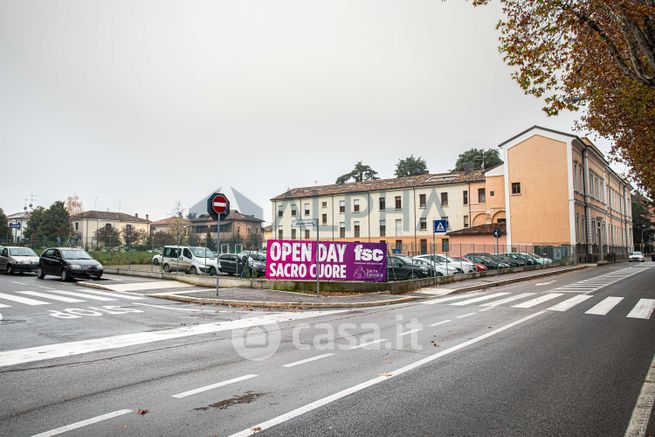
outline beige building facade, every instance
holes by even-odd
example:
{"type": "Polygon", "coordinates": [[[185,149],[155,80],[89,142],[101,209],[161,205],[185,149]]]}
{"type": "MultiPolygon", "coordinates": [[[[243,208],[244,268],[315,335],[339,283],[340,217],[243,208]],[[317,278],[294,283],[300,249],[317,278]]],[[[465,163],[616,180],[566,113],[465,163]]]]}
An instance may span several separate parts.
{"type": "MultiPolygon", "coordinates": [[[[70,216],[71,225],[74,237],[80,245],[89,248],[102,247],[105,242],[97,240],[98,230],[104,228],[114,228],[119,234],[120,244],[126,244],[126,236],[131,234],[136,231],[147,236],[150,234],[150,223],[148,215],[141,219],[138,214],[132,215],[120,212],[100,211],[87,211],[77,214],[70,216]]],[[[110,245],[115,244],[113,241],[110,245]]]]}

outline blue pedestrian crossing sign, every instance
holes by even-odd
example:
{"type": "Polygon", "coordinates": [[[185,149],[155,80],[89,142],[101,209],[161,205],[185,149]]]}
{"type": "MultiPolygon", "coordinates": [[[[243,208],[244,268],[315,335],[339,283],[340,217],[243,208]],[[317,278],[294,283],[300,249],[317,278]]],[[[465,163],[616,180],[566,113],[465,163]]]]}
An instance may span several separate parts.
{"type": "Polygon", "coordinates": [[[434,228],[433,232],[435,233],[439,233],[444,234],[447,232],[448,224],[447,220],[434,220],[433,223],[434,228]]]}

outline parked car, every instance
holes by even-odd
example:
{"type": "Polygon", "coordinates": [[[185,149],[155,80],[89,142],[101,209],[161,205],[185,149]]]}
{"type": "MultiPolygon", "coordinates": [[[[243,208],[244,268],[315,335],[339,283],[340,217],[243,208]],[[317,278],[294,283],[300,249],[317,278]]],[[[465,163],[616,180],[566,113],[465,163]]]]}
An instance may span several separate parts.
{"type": "Polygon", "coordinates": [[[630,262],[634,262],[632,261],[639,262],[644,262],[645,260],[644,255],[639,251],[634,251],[629,255],[628,260],[630,262]]]}
{"type": "Polygon", "coordinates": [[[46,275],[53,275],[60,276],[62,281],[67,281],[77,277],[82,277],[98,279],[102,277],[103,273],[103,266],[98,261],[94,259],[84,250],[80,248],[48,248],[40,255],[37,277],[42,280],[46,275]]]}
{"type": "Polygon", "coordinates": [[[455,274],[460,274],[464,272],[461,268],[458,267],[455,263],[451,261],[447,261],[446,257],[441,255],[435,254],[430,255],[419,255],[412,258],[415,260],[419,260],[423,262],[431,268],[434,264],[437,272],[441,272],[443,276],[455,274]]]}
{"type": "Polygon", "coordinates": [[[487,271],[489,269],[485,265],[478,263],[473,262],[465,257],[450,257],[451,260],[466,273],[471,273],[487,271]]]}
{"type": "Polygon", "coordinates": [[[387,256],[388,280],[395,280],[412,279],[430,277],[430,270],[427,266],[416,263],[410,257],[399,255],[387,256]]]}
{"type": "Polygon", "coordinates": [[[521,261],[523,264],[521,265],[535,265],[536,261],[533,259],[516,252],[509,252],[511,253],[502,254],[506,257],[517,261],[521,261]]]}
{"type": "Polygon", "coordinates": [[[220,269],[218,270],[222,273],[229,275],[241,275],[244,269],[245,259],[241,258],[236,254],[225,253],[219,255],[220,269]]]}
{"type": "Polygon", "coordinates": [[[214,252],[209,249],[203,247],[183,246],[165,246],[160,263],[164,272],[179,271],[192,274],[205,273],[211,275],[216,275],[220,268],[214,252]]]}
{"type": "Polygon", "coordinates": [[[489,256],[493,259],[502,263],[510,264],[510,267],[522,267],[527,265],[526,261],[520,258],[514,258],[509,256],[505,254],[492,254],[489,256]]]}
{"type": "Polygon", "coordinates": [[[12,246],[8,247],[2,247],[0,250],[0,271],[4,271],[8,274],[28,272],[37,272],[39,265],[39,257],[30,247],[21,247],[12,246]]]}
{"type": "Polygon", "coordinates": [[[488,254],[468,254],[464,257],[474,262],[482,264],[490,270],[495,270],[509,268],[511,265],[501,262],[499,262],[489,257],[488,258],[488,254]]]}
{"type": "Polygon", "coordinates": [[[157,254],[153,256],[152,260],[152,264],[154,265],[158,265],[162,264],[163,259],[163,255],[161,254],[157,254]]]}
{"type": "Polygon", "coordinates": [[[245,251],[238,254],[238,257],[242,260],[243,267],[241,270],[240,275],[246,277],[258,277],[265,276],[266,272],[266,253],[254,251],[245,251]]]}
{"type": "Polygon", "coordinates": [[[528,256],[535,260],[538,264],[543,265],[553,264],[552,263],[553,261],[549,258],[540,256],[532,253],[522,253],[520,254],[528,256]]]}

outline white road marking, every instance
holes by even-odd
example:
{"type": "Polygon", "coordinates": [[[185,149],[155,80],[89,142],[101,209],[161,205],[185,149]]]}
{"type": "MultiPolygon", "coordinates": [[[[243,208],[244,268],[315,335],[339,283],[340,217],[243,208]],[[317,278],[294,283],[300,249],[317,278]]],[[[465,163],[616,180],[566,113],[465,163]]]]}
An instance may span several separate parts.
{"type": "Polygon", "coordinates": [[[548,308],[547,310],[564,312],[581,303],[593,297],[592,295],[578,295],[557,304],[548,308]]]}
{"type": "Polygon", "coordinates": [[[442,357],[479,342],[545,313],[547,311],[541,311],[523,318],[504,326],[488,332],[472,339],[451,347],[410,364],[391,372],[386,372],[384,376],[379,376],[349,388],[343,390],[293,410],[269,420],[252,426],[234,434],[230,437],[236,437],[249,436],[287,421],[357,392],[388,380],[391,378],[401,375],[442,357]]]}
{"type": "Polygon", "coordinates": [[[8,308],[12,307],[10,305],[0,304],[0,308],[8,308]]]}
{"type": "Polygon", "coordinates": [[[116,298],[121,298],[131,300],[142,300],[147,298],[142,296],[129,293],[123,293],[119,294],[115,293],[109,293],[101,291],[88,289],[77,289],[77,291],[88,293],[92,293],[90,294],[116,298]]]}
{"type": "Polygon", "coordinates": [[[52,288],[52,287],[43,286],[39,285],[36,286],[39,287],[39,288],[48,290],[52,288]]]}
{"type": "Polygon", "coordinates": [[[606,298],[602,301],[587,311],[586,310],[585,314],[598,315],[605,315],[611,310],[619,303],[623,300],[623,297],[615,297],[611,296],[606,298]]]}
{"type": "Polygon", "coordinates": [[[318,355],[313,357],[298,361],[286,364],[283,365],[283,367],[289,368],[293,367],[307,363],[322,359],[334,355],[334,353],[325,353],[327,354],[318,355]]]}
{"type": "Polygon", "coordinates": [[[452,320],[445,320],[443,321],[438,322],[428,325],[431,327],[433,327],[448,323],[452,320]]]}
{"type": "Polygon", "coordinates": [[[487,307],[479,310],[478,312],[483,312],[491,310],[495,308],[497,306],[489,306],[491,307],[487,307]]]}
{"type": "Polygon", "coordinates": [[[471,312],[473,313],[469,313],[455,317],[458,319],[465,318],[473,315],[477,313],[475,312],[471,312]]]}
{"type": "MultiPolygon", "coordinates": [[[[210,310],[198,308],[179,308],[168,305],[147,304],[143,303],[134,303],[134,305],[144,306],[149,307],[161,309],[181,311],[192,312],[198,312],[221,313],[240,313],[240,311],[228,310],[222,310],[214,309],[210,310]]],[[[252,314],[256,312],[245,312],[244,313],[252,314]]]]}
{"type": "Polygon", "coordinates": [[[447,297],[445,298],[433,299],[422,302],[422,304],[425,304],[430,305],[460,299],[464,299],[468,298],[472,296],[480,295],[479,291],[474,293],[469,293],[452,296],[447,297]]]}
{"type": "Polygon", "coordinates": [[[460,305],[460,306],[472,304],[502,296],[509,294],[508,292],[498,292],[500,293],[495,293],[483,296],[470,299],[450,304],[453,305],[460,305]]]}
{"type": "Polygon", "coordinates": [[[132,410],[126,409],[122,409],[109,413],[98,416],[61,427],[48,431],[34,435],[33,437],[48,437],[57,435],[103,421],[110,419],[133,412],[132,410]]]}
{"type": "Polygon", "coordinates": [[[141,291],[159,289],[164,289],[188,287],[193,287],[192,284],[183,283],[175,281],[154,281],[152,282],[138,282],[134,283],[112,284],[105,285],[105,287],[113,291],[141,291]]]}
{"type": "Polygon", "coordinates": [[[46,302],[37,300],[9,294],[0,293],[0,299],[3,299],[15,302],[21,303],[32,306],[41,305],[48,305],[50,302],[46,302]]]}
{"type": "Polygon", "coordinates": [[[649,418],[655,404],[655,355],[647,372],[643,386],[635,406],[628,426],[624,437],[643,437],[646,435],[649,418]]]}
{"type": "Polygon", "coordinates": [[[51,359],[78,355],[86,353],[115,349],[173,339],[246,328],[314,317],[331,315],[344,312],[344,310],[335,310],[331,311],[318,311],[298,313],[292,312],[278,313],[243,319],[175,328],[157,331],[149,331],[64,343],[46,345],[14,350],[0,351],[0,367],[4,367],[14,365],[51,359]]]}
{"type": "Polygon", "coordinates": [[[239,377],[206,386],[180,393],[171,396],[174,398],[178,398],[179,399],[194,395],[203,392],[235,383],[256,377],[258,376],[254,374],[250,374],[239,377]]]}
{"type": "Polygon", "coordinates": [[[356,349],[363,348],[370,345],[380,343],[386,341],[386,339],[377,339],[379,340],[375,340],[367,342],[354,346],[350,347],[350,349],[356,349]]]}
{"type": "Polygon", "coordinates": [[[481,305],[481,306],[485,306],[492,307],[500,305],[517,300],[519,300],[533,295],[536,293],[529,292],[525,292],[527,293],[522,293],[505,298],[498,300],[482,304],[481,305]]]}
{"type": "Polygon", "coordinates": [[[407,331],[402,332],[397,334],[398,338],[399,337],[411,334],[423,330],[419,328],[420,329],[414,329],[407,331]]]}
{"type": "Polygon", "coordinates": [[[559,293],[549,293],[528,301],[513,306],[513,308],[530,308],[534,306],[538,305],[552,299],[553,299],[563,295],[559,293]]]}
{"type": "Polygon", "coordinates": [[[179,295],[196,293],[210,291],[215,291],[215,288],[204,288],[200,289],[194,289],[188,290],[174,291],[176,292],[170,291],[154,293],[148,293],[147,297],[148,296],[152,296],[171,295],[179,295]]]}
{"type": "Polygon", "coordinates": [[[53,300],[63,302],[69,303],[84,302],[83,300],[66,297],[56,295],[43,292],[29,291],[22,291],[18,293],[32,296],[44,298],[53,300]]]}
{"type": "Polygon", "coordinates": [[[27,283],[16,281],[8,281],[14,284],[21,285],[28,285],[27,283]]]}
{"type": "Polygon", "coordinates": [[[47,291],[51,293],[61,294],[74,297],[78,297],[84,299],[96,300],[101,301],[112,301],[116,300],[116,299],[99,296],[92,295],[84,293],[84,294],[77,292],[69,292],[71,291],[56,290],[52,289],[47,291]]]}
{"type": "Polygon", "coordinates": [[[640,299],[637,304],[626,317],[628,318],[649,319],[655,309],[655,299],[640,299]]]}
{"type": "Polygon", "coordinates": [[[536,283],[535,286],[542,286],[551,284],[557,281],[555,280],[551,280],[551,281],[540,283],[536,283]]]}

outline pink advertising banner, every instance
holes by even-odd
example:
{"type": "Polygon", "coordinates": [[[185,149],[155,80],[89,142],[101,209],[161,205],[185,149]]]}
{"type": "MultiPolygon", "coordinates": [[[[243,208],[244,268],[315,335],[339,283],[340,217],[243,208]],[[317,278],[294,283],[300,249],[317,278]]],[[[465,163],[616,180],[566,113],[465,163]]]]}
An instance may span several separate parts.
{"type": "MultiPolygon", "coordinates": [[[[385,282],[387,278],[387,260],[386,247],[385,243],[333,242],[321,241],[319,245],[319,263],[320,281],[356,281],[385,282]]],[[[267,255],[266,278],[274,280],[316,280],[316,241],[280,240],[267,240],[267,255]]]]}

